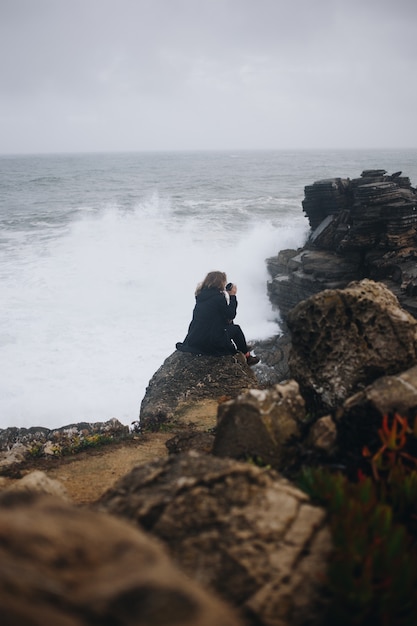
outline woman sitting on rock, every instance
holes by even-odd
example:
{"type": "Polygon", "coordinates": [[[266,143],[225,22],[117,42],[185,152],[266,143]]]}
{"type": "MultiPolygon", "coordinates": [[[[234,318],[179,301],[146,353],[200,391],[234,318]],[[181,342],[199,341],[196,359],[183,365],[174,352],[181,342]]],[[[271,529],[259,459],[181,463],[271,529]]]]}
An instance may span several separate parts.
{"type": "Polygon", "coordinates": [[[248,365],[254,365],[259,362],[259,358],[251,355],[244,334],[239,325],[233,323],[237,311],[236,286],[229,284],[226,291],[227,276],[224,272],[214,271],[208,273],[203,282],[198,285],[196,291],[196,303],[194,308],[192,320],[189,326],[188,333],[183,343],[177,343],[176,348],[181,351],[196,354],[219,356],[234,354],[239,351],[245,355],[248,365]]]}

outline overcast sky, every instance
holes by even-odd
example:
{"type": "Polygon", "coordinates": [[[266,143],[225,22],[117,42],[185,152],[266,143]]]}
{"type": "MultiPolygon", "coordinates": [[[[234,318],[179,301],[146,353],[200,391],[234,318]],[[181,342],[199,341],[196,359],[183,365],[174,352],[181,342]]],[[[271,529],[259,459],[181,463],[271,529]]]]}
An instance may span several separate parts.
{"type": "Polygon", "coordinates": [[[417,0],[0,0],[0,153],[212,149],[391,148],[417,148],[417,0]]]}

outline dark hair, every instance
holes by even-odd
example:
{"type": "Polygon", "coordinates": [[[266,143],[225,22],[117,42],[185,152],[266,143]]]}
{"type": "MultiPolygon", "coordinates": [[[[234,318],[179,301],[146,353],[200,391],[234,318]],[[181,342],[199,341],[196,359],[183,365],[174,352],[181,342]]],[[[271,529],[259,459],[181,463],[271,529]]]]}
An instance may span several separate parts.
{"type": "Polygon", "coordinates": [[[208,273],[203,281],[197,285],[196,292],[196,296],[200,293],[202,289],[206,289],[215,288],[220,291],[224,290],[227,279],[227,275],[223,272],[217,271],[213,271],[208,273]]]}

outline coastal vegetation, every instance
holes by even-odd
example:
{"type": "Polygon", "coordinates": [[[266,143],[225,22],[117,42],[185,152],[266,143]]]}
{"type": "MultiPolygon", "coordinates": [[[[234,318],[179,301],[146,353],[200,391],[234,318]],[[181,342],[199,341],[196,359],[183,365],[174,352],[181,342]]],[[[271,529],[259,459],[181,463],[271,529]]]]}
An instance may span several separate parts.
{"type": "Polygon", "coordinates": [[[330,626],[336,623],[340,625],[411,626],[417,623],[417,597],[415,593],[417,581],[417,419],[410,420],[396,413],[392,416],[384,415],[378,428],[379,442],[372,451],[364,447],[356,468],[356,476],[350,467],[351,477],[339,470],[335,471],[330,468],[304,468],[297,483],[313,500],[327,509],[335,549],[328,566],[326,585],[330,600],[324,624],[330,626]]]}

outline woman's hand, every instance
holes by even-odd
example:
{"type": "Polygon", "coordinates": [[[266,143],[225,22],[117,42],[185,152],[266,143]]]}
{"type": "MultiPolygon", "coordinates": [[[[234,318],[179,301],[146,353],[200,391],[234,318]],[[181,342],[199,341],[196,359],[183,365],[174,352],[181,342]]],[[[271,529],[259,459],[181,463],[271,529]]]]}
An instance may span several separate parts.
{"type": "Polygon", "coordinates": [[[233,284],[233,285],[229,292],[230,295],[236,295],[237,291],[237,286],[233,284]]]}

